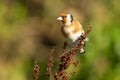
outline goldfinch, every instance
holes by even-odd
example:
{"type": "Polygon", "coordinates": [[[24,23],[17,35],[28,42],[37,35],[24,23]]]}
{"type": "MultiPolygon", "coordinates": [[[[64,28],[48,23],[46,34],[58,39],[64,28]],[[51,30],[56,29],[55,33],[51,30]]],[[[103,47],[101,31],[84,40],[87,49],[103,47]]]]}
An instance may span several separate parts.
{"type": "MultiPolygon", "coordinates": [[[[79,22],[80,21],[74,20],[74,19],[72,15],[68,13],[61,13],[63,14],[59,14],[61,15],[56,19],[62,22],[61,29],[61,31],[66,40],[66,43],[73,46],[76,44],[81,35],[83,35],[85,32],[82,26],[79,22]]],[[[80,53],[84,53],[85,52],[84,49],[80,49],[80,53]]]]}

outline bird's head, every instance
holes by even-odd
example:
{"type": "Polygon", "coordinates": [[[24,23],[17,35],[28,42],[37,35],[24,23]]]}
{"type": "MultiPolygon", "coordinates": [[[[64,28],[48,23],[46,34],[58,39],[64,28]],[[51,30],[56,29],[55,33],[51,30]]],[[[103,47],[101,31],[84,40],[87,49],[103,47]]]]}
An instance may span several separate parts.
{"type": "Polygon", "coordinates": [[[73,16],[71,14],[67,13],[64,13],[60,14],[60,16],[56,19],[58,20],[62,22],[62,23],[66,25],[70,25],[71,24],[73,20],[73,16]]]}

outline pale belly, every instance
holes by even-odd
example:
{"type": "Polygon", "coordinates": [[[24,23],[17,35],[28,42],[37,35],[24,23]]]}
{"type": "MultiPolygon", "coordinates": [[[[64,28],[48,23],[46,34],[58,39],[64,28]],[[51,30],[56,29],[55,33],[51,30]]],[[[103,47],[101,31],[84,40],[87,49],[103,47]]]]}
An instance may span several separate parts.
{"type": "Polygon", "coordinates": [[[74,33],[70,33],[69,38],[73,41],[71,42],[75,42],[82,34],[82,32],[78,32],[76,33],[72,34],[74,33]]]}
{"type": "Polygon", "coordinates": [[[82,32],[80,32],[73,34],[74,33],[70,33],[68,37],[67,39],[66,37],[66,40],[69,45],[73,45],[75,41],[79,39],[82,34],[82,32]]]}

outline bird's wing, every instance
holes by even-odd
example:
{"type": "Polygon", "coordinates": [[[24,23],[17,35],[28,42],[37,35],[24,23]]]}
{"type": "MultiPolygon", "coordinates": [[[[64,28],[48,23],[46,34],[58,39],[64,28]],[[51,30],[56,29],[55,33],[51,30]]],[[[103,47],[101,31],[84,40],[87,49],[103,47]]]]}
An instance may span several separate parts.
{"type": "Polygon", "coordinates": [[[75,21],[74,20],[73,25],[75,29],[74,28],[74,33],[76,33],[80,31],[84,33],[84,30],[82,26],[79,22],[80,21],[75,21]]]}

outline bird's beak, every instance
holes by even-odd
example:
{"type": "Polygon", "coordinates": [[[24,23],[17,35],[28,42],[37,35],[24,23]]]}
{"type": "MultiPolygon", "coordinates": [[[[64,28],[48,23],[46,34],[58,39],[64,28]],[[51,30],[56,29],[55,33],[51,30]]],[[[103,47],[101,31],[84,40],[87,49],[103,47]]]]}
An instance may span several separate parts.
{"type": "Polygon", "coordinates": [[[63,20],[62,17],[58,17],[57,20],[63,20]]]}

